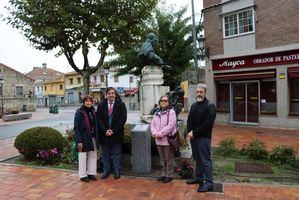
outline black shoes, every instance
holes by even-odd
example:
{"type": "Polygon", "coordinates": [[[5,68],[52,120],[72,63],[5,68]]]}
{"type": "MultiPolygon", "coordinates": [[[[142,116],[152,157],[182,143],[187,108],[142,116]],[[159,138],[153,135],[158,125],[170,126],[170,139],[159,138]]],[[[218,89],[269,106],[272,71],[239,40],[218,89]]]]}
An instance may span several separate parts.
{"type": "Polygon", "coordinates": [[[84,177],[79,179],[82,181],[85,182],[90,182],[90,179],[88,177],[84,177]]]}
{"type": "Polygon", "coordinates": [[[105,179],[108,178],[109,174],[109,173],[104,172],[101,177],[101,179],[105,179]]]}
{"type": "Polygon", "coordinates": [[[167,183],[172,181],[174,179],[170,177],[166,177],[162,182],[163,183],[167,183]]]}
{"type": "Polygon", "coordinates": [[[193,179],[187,180],[186,183],[189,184],[203,184],[203,181],[195,178],[193,179]]]}
{"type": "MultiPolygon", "coordinates": [[[[121,175],[120,176],[120,172],[115,172],[114,175],[114,179],[120,179],[121,175]]],[[[101,177],[101,179],[105,179],[108,178],[109,174],[109,173],[104,172],[101,177]]]]}
{"type": "Polygon", "coordinates": [[[96,175],[88,175],[88,178],[91,180],[96,181],[98,179],[94,176],[96,175]]]}
{"type": "Polygon", "coordinates": [[[204,183],[206,184],[200,185],[199,186],[197,190],[197,192],[204,192],[213,191],[213,184],[208,184],[204,183]]]}
{"type": "Polygon", "coordinates": [[[114,179],[120,179],[121,175],[120,177],[120,172],[115,172],[114,175],[114,179]]]}
{"type": "Polygon", "coordinates": [[[161,176],[157,178],[157,181],[162,181],[167,177],[165,176],[161,176]]]}

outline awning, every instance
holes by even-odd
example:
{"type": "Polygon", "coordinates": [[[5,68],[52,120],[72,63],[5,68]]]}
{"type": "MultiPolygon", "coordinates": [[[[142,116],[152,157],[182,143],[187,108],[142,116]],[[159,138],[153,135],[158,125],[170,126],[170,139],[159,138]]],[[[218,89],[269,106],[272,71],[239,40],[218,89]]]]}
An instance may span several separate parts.
{"type": "Polygon", "coordinates": [[[299,77],[299,67],[291,67],[293,68],[288,68],[288,71],[289,77],[294,78],[295,77],[299,77]]]}
{"type": "Polygon", "coordinates": [[[276,71],[274,70],[269,70],[265,71],[252,71],[240,72],[224,73],[214,74],[214,79],[215,81],[226,80],[243,80],[254,79],[271,78],[276,77],[276,71]]]}

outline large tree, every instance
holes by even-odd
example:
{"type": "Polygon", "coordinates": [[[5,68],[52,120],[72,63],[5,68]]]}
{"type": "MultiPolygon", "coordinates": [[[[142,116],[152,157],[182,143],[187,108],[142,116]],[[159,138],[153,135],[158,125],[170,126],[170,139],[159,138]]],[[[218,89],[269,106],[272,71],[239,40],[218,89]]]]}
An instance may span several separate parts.
{"type": "Polygon", "coordinates": [[[184,71],[190,66],[190,61],[192,58],[192,28],[189,17],[184,17],[186,13],[186,8],[182,8],[181,10],[174,12],[167,10],[156,10],[154,17],[150,20],[145,22],[144,26],[147,27],[140,38],[140,40],[136,40],[131,46],[131,48],[127,50],[120,53],[118,57],[109,63],[111,65],[117,65],[124,66],[119,70],[119,74],[132,73],[136,75],[140,75],[142,67],[138,63],[137,57],[137,53],[138,49],[145,40],[147,33],[152,32],[156,33],[158,37],[156,52],[163,60],[166,64],[171,66],[170,70],[165,67],[164,72],[165,85],[169,85],[172,89],[179,80],[182,73],[184,71]]]}
{"type": "Polygon", "coordinates": [[[158,0],[10,0],[10,7],[8,7],[10,16],[6,18],[7,22],[17,29],[21,30],[23,34],[36,49],[47,51],[55,49],[59,49],[58,55],[65,55],[71,67],[77,72],[83,76],[84,86],[85,93],[89,93],[89,81],[90,75],[94,73],[103,66],[104,60],[107,54],[108,47],[112,47],[115,52],[125,51],[130,44],[136,40],[142,31],[142,23],[151,16],[151,12],[156,6],[158,0]],[[89,49],[93,46],[99,50],[99,58],[96,66],[90,66],[88,58],[89,49]],[[78,50],[82,52],[83,66],[78,66],[74,60],[74,55],[78,50]]]}

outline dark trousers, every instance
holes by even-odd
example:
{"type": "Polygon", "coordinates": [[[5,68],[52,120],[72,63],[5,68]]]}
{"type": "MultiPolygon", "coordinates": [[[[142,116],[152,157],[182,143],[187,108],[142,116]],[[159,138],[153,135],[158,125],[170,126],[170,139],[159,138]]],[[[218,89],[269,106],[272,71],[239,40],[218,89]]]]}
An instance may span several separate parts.
{"type": "Polygon", "coordinates": [[[114,172],[120,172],[121,166],[121,155],[122,145],[120,144],[104,143],[103,145],[102,143],[103,157],[103,161],[104,173],[109,173],[111,164],[110,161],[111,154],[112,152],[112,156],[113,168],[114,172]]]}
{"type": "Polygon", "coordinates": [[[174,175],[174,151],[172,147],[168,145],[167,146],[163,146],[157,145],[157,147],[161,161],[162,165],[162,176],[171,177],[171,179],[174,175]]]}
{"type": "Polygon", "coordinates": [[[210,151],[211,149],[211,139],[202,137],[193,140],[192,138],[191,143],[191,145],[193,157],[196,162],[196,179],[204,181],[209,184],[213,184],[212,171],[212,163],[210,151]]]}

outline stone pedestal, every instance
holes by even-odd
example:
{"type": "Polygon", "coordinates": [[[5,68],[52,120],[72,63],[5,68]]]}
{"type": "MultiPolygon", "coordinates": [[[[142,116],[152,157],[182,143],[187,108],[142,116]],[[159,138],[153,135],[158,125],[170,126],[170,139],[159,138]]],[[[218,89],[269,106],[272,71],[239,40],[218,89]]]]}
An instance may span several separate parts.
{"type": "Polygon", "coordinates": [[[142,80],[140,90],[140,101],[141,119],[146,122],[150,123],[152,117],[149,112],[153,109],[155,104],[158,104],[158,101],[161,96],[166,94],[169,90],[169,86],[161,86],[164,82],[163,77],[163,72],[160,66],[145,66],[142,70],[142,80]]]}
{"type": "Polygon", "coordinates": [[[145,174],[150,172],[151,170],[151,140],[150,125],[148,124],[136,124],[131,131],[131,139],[132,155],[131,160],[132,168],[132,172],[138,174],[145,174]]]}

